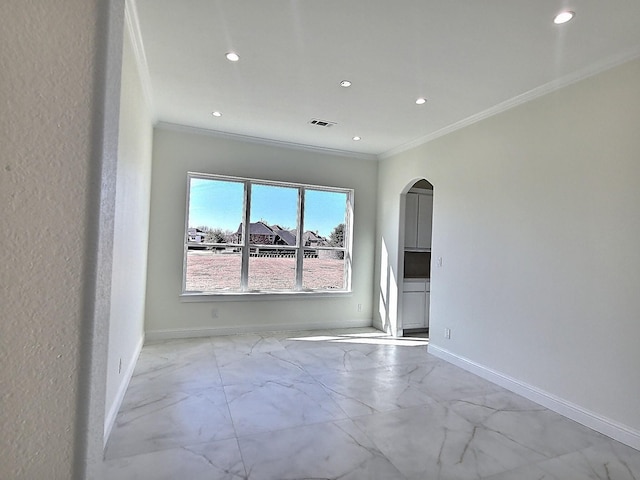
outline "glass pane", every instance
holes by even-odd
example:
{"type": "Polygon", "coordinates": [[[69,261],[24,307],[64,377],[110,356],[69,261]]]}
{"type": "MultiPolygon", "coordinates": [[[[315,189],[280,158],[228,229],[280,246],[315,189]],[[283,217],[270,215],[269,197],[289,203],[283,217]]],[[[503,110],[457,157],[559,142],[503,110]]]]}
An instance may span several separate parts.
{"type": "Polygon", "coordinates": [[[344,251],[334,250],[305,250],[303,264],[303,289],[324,290],[345,289],[345,272],[346,262],[344,257],[344,251]]]}
{"type": "Polygon", "coordinates": [[[282,245],[295,246],[297,241],[298,189],[294,188],[259,184],[253,184],[251,192],[250,237],[250,243],[256,245],[282,245]]]}
{"type": "Polygon", "coordinates": [[[304,230],[303,238],[305,246],[325,246],[344,247],[347,201],[348,197],[347,193],[307,189],[305,192],[305,207],[304,230]]]}
{"type": "Polygon", "coordinates": [[[296,257],[294,250],[269,249],[265,248],[254,248],[250,250],[249,269],[249,290],[294,290],[295,284],[296,257]]]}
{"type": "Polygon", "coordinates": [[[186,284],[185,291],[191,292],[198,291],[208,292],[213,291],[239,291],[241,283],[241,254],[239,250],[234,252],[232,248],[224,250],[201,250],[189,249],[187,253],[187,261],[186,284]]]}
{"type": "Polygon", "coordinates": [[[191,178],[189,186],[188,238],[189,248],[197,248],[197,243],[239,243],[237,233],[242,221],[244,197],[244,184],[239,182],[200,178],[191,178]]]}

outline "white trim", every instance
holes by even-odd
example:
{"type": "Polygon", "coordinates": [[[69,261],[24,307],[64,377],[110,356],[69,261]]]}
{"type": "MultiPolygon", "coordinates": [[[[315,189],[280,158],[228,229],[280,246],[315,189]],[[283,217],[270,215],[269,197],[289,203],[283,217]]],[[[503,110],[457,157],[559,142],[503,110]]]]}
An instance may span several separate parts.
{"type": "Polygon", "coordinates": [[[134,371],[140,353],[145,341],[144,332],[137,345],[125,371],[115,398],[105,418],[103,445],[106,446],[108,440],[124,398],[134,371]]]}
{"type": "Polygon", "coordinates": [[[151,115],[151,124],[155,123],[157,119],[153,102],[151,79],[147,60],[140,28],[139,19],[137,11],[136,0],[126,0],[125,5],[125,25],[131,37],[133,45],[133,51],[137,65],[144,98],[148,109],[151,115]]]}
{"type": "Polygon", "coordinates": [[[249,292],[227,293],[204,293],[190,292],[184,293],[179,296],[181,302],[188,303],[231,301],[239,301],[243,302],[250,301],[294,300],[305,298],[311,298],[316,299],[325,298],[348,297],[354,296],[352,291],[302,291],[298,292],[292,291],[285,291],[281,292],[249,292]]]}
{"type": "Polygon", "coordinates": [[[337,321],[305,323],[275,324],[269,324],[210,327],[156,330],[146,331],[146,340],[151,341],[214,336],[281,331],[295,331],[316,330],[372,327],[372,319],[350,319],[337,321]]]}
{"type": "Polygon", "coordinates": [[[593,412],[550,393],[467,359],[431,343],[428,347],[428,353],[440,358],[524,397],[568,418],[629,446],[640,451],[640,431],[593,412]]]}
{"type": "Polygon", "coordinates": [[[377,155],[380,160],[386,159],[422,145],[453,132],[543,96],[590,77],[628,62],[640,57],[640,48],[635,48],[621,54],[606,59],[589,67],[567,75],[540,86],[502,102],[485,110],[453,123],[438,130],[377,155]]]}
{"type": "Polygon", "coordinates": [[[283,148],[306,151],[317,153],[374,161],[378,161],[378,156],[374,154],[369,154],[328,148],[324,147],[301,144],[284,141],[251,136],[214,130],[160,121],[155,124],[155,128],[172,131],[211,136],[217,138],[232,140],[269,146],[283,148]]]}

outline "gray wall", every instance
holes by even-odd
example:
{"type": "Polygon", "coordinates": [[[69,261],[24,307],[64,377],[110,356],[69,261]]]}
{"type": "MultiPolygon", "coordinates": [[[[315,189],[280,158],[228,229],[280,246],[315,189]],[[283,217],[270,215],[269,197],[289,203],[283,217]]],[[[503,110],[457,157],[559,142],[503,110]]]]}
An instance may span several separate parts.
{"type": "Polygon", "coordinates": [[[148,338],[207,334],[275,328],[310,328],[364,325],[371,325],[371,288],[373,272],[375,218],[375,187],[377,180],[377,161],[330,155],[325,153],[240,141],[182,129],[156,128],[154,133],[148,275],[145,330],[148,338]],[[342,297],[268,300],[215,301],[188,303],[181,301],[183,244],[186,207],[186,175],[188,171],[351,188],[355,189],[352,295],[342,297]],[[211,318],[214,307],[217,311],[217,318],[211,318]],[[359,313],[357,304],[363,305],[359,313]]]}
{"type": "Polygon", "coordinates": [[[640,446],[640,388],[638,339],[640,335],[640,189],[636,186],[640,173],[640,61],[636,60],[380,162],[375,294],[384,300],[374,323],[380,326],[397,323],[397,301],[379,286],[397,275],[398,230],[401,192],[417,178],[426,177],[434,186],[434,210],[430,324],[431,350],[510,379],[575,414],[613,432],[636,447],[640,446]],[[451,340],[443,339],[444,327],[452,329],[451,340]],[[438,256],[444,260],[441,269],[434,266],[438,256]],[[385,268],[385,256],[391,259],[385,268]]]}

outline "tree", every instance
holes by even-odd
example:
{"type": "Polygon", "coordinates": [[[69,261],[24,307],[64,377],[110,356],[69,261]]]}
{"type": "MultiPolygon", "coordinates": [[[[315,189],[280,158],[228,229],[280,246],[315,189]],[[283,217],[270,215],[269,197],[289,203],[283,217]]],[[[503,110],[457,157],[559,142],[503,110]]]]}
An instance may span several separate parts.
{"type": "Polygon", "coordinates": [[[330,235],[329,242],[329,246],[340,247],[344,247],[344,236],[345,224],[341,223],[334,228],[330,235]]]}
{"type": "Polygon", "coordinates": [[[210,229],[207,233],[205,238],[205,242],[210,243],[226,243],[226,236],[224,232],[219,228],[214,229],[210,229]]]}
{"type": "Polygon", "coordinates": [[[228,232],[225,233],[221,228],[211,228],[207,226],[199,226],[201,227],[196,227],[204,233],[204,243],[226,243],[227,241],[228,232]]]}

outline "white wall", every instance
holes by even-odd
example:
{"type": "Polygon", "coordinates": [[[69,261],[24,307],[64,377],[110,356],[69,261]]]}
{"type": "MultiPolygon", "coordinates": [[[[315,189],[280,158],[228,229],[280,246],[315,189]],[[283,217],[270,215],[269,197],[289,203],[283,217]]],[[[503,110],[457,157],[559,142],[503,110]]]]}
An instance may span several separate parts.
{"type": "MultiPolygon", "coordinates": [[[[136,60],[130,29],[125,29],[123,49],[118,152],[111,299],[111,313],[109,325],[105,423],[105,439],[109,434],[133,370],[144,336],[144,316],[148,238],[151,168],[152,129],[150,112],[146,101],[136,60]]],[[[128,15],[126,24],[130,25],[130,19],[128,15]]]]}
{"type": "Polygon", "coordinates": [[[110,273],[110,234],[115,178],[101,175],[114,165],[120,67],[122,1],[75,0],[44,2],[9,0],[0,2],[0,156],[0,202],[2,206],[0,234],[0,373],[0,479],[49,479],[90,478],[88,462],[102,454],[94,446],[102,444],[102,415],[96,412],[96,404],[104,408],[104,376],[99,376],[101,351],[95,344],[108,316],[110,273]],[[115,38],[107,37],[107,29],[112,29],[115,38]]]}
{"type": "Polygon", "coordinates": [[[417,177],[425,176],[434,186],[433,261],[442,256],[444,266],[432,268],[431,295],[431,350],[464,360],[540,392],[604,428],[608,424],[630,443],[640,448],[640,378],[638,374],[640,326],[640,198],[638,183],[640,176],[640,61],[634,61],[583,81],[381,162],[379,174],[377,269],[376,275],[379,280],[385,245],[392,262],[391,271],[397,269],[397,232],[400,192],[417,177]],[[444,327],[452,328],[451,340],[443,339],[444,327]]]}
{"type": "Polygon", "coordinates": [[[373,273],[375,213],[375,187],[377,180],[377,161],[351,158],[306,150],[246,142],[180,129],[156,128],[154,132],[149,253],[145,331],[148,338],[179,335],[195,335],[220,332],[258,330],[272,328],[317,328],[321,326],[371,325],[371,289],[373,273]],[[191,171],[350,188],[354,188],[354,231],[352,295],[343,297],[247,301],[224,301],[201,303],[186,303],[180,301],[185,217],[187,171],[191,171]],[[212,308],[218,309],[218,318],[212,318],[212,308]],[[357,304],[362,304],[362,312],[357,311],[357,304]]]}

